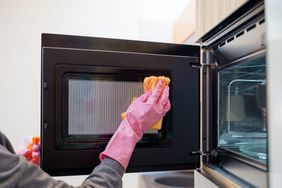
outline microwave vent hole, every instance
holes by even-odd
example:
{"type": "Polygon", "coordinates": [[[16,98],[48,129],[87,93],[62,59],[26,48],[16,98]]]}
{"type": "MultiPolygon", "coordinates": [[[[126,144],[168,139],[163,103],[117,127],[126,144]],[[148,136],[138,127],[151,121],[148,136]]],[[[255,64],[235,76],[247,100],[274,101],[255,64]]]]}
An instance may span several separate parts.
{"type": "Polygon", "coordinates": [[[221,47],[225,45],[225,41],[218,46],[221,47]]]}
{"type": "Polygon", "coordinates": [[[240,32],[236,35],[236,38],[238,38],[244,34],[244,30],[240,32]]]}
{"type": "Polygon", "coordinates": [[[246,29],[247,31],[248,32],[256,27],[256,24],[254,24],[246,29]]]}
{"type": "Polygon", "coordinates": [[[234,36],[232,37],[227,40],[227,44],[228,43],[234,40],[234,36]]]}
{"type": "Polygon", "coordinates": [[[259,25],[263,24],[265,21],[265,19],[263,19],[259,21],[259,25]]]}
{"type": "Polygon", "coordinates": [[[219,48],[217,46],[213,48],[213,51],[217,50],[219,48]]]}

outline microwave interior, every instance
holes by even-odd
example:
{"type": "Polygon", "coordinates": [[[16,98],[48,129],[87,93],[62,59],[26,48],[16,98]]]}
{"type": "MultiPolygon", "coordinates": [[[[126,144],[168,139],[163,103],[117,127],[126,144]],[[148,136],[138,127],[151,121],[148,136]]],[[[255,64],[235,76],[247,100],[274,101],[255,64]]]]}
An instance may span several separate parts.
{"type": "Polygon", "coordinates": [[[266,107],[266,62],[265,53],[261,53],[256,55],[239,61],[232,65],[223,69],[218,71],[218,142],[218,147],[247,157],[263,164],[266,164],[267,160],[267,130],[266,107]]]}

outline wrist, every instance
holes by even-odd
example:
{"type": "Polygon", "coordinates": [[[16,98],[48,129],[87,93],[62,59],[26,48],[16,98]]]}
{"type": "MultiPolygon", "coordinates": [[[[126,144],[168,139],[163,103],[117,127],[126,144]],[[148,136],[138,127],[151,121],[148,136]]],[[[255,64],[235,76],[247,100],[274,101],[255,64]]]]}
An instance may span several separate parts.
{"type": "Polygon", "coordinates": [[[100,160],[103,160],[106,156],[111,158],[117,161],[126,169],[128,165],[131,156],[136,144],[142,137],[143,133],[142,131],[137,134],[136,133],[133,129],[134,125],[132,126],[128,121],[126,117],[121,123],[119,127],[116,131],[114,135],[113,135],[106,148],[100,155],[100,160]]]}
{"type": "Polygon", "coordinates": [[[141,127],[142,127],[142,126],[131,113],[128,113],[126,117],[123,121],[124,121],[126,122],[122,122],[121,125],[129,126],[136,135],[138,137],[135,137],[139,140],[141,140],[141,139],[143,135],[143,131],[141,127]]]}

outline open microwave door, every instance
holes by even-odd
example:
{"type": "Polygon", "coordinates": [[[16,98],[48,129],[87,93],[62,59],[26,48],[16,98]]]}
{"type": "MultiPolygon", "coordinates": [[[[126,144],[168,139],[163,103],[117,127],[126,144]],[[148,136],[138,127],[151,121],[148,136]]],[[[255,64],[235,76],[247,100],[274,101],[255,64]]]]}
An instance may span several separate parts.
{"type": "Polygon", "coordinates": [[[170,92],[171,109],[164,118],[161,130],[150,130],[145,133],[143,139],[137,144],[130,161],[127,172],[132,172],[164,170],[193,169],[199,166],[199,157],[189,154],[199,149],[199,71],[194,65],[199,63],[200,46],[195,46],[159,43],[101,38],[71,36],[48,34],[42,34],[42,90],[41,105],[41,137],[42,150],[41,165],[42,169],[51,175],[88,174],[100,163],[98,156],[102,152],[121,121],[120,114],[126,110],[132,99],[143,93],[143,79],[148,76],[167,76],[171,78],[170,92]]]}

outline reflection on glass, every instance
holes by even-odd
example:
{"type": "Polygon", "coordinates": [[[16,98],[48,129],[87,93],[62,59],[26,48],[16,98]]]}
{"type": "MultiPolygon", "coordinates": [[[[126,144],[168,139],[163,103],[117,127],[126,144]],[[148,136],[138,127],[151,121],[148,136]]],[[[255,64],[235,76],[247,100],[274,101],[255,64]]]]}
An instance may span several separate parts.
{"type": "Polygon", "coordinates": [[[258,56],[243,60],[227,68],[220,70],[218,76],[218,120],[218,145],[220,147],[239,154],[248,157],[265,164],[267,159],[267,132],[266,109],[266,66],[265,55],[258,56]]]}

